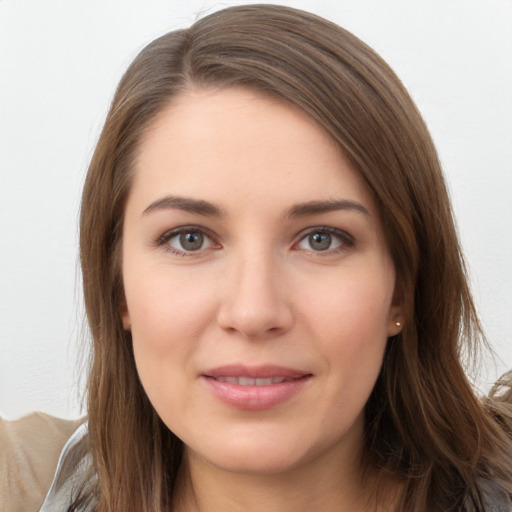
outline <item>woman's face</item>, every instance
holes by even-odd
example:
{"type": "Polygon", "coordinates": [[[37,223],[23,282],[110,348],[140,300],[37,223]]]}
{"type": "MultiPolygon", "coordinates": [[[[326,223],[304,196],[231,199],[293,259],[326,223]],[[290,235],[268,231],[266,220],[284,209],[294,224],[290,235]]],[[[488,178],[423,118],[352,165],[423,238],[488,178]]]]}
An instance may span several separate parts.
{"type": "Polygon", "coordinates": [[[126,299],[124,327],[131,330],[136,364],[145,391],[164,423],[185,443],[189,460],[241,472],[277,472],[321,461],[356,460],[362,447],[363,410],[380,370],[388,336],[398,333],[399,308],[393,304],[395,274],[372,197],[354,169],[321,128],[301,111],[245,89],[195,90],[182,94],[154,122],[143,138],[136,162],[134,181],[125,211],[122,266],[126,299]]]}

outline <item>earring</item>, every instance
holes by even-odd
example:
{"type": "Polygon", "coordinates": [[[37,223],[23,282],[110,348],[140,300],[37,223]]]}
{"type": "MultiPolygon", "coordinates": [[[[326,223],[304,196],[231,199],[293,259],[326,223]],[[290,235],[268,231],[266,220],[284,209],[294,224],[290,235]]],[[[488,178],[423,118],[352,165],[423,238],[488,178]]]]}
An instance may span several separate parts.
{"type": "Polygon", "coordinates": [[[396,320],[395,324],[398,328],[399,327],[401,326],[401,322],[397,321],[396,320]]]}

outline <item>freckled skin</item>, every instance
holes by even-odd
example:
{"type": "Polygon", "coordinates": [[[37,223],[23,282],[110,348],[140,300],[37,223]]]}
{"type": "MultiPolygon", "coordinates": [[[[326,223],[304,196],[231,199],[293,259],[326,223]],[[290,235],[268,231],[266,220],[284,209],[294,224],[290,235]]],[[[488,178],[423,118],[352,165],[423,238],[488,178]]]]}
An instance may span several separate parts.
{"type": "Polygon", "coordinates": [[[138,156],[133,186],[126,208],[123,247],[123,273],[127,307],[123,315],[124,325],[131,328],[137,369],[150,400],[166,425],[184,441],[191,471],[201,464],[238,474],[278,474],[321,467],[328,474],[355,474],[363,435],[363,409],[378,375],[388,337],[397,333],[400,308],[393,304],[395,273],[372,198],[350,163],[315,122],[298,110],[244,89],[187,91],[158,116],[143,139],[138,156]],[[299,369],[313,375],[299,393],[278,406],[263,411],[245,411],[226,405],[213,395],[201,376],[209,369],[231,364],[276,365],[299,369]],[[165,196],[178,196],[211,202],[223,213],[219,217],[169,207],[142,214],[149,204],[165,196]],[[302,202],[346,199],[362,205],[369,214],[351,209],[287,216],[289,209],[302,202]],[[183,236],[162,236],[183,226],[200,231],[204,243],[183,247],[183,236]],[[330,244],[308,235],[328,227],[330,244]]]}

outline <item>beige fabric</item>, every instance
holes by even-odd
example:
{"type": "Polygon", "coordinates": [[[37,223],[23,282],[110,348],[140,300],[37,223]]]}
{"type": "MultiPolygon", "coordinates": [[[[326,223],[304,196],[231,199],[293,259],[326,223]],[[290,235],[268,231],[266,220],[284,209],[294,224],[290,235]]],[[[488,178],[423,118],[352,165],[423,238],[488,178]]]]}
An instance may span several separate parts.
{"type": "Polygon", "coordinates": [[[64,420],[42,413],[35,413],[15,421],[7,421],[0,418],[0,512],[34,512],[38,511],[51,484],[61,451],[69,438],[83,420],[64,420]]]}

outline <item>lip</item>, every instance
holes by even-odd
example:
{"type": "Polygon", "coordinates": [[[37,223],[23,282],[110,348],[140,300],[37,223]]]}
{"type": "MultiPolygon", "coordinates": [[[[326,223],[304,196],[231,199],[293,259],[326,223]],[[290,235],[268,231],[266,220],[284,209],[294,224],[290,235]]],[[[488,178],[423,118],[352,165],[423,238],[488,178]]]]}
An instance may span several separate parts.
{"type": "Polygon", "coordinates": [[[312,376],[312,374],[304,371],[280,366],[269,365],[253,367],[241,365],[230,365],[216,368],[205,372],[200,376],[213,394],[222,402],[232,407],[249,411],[258,411],[270,409],[290,399],[299,393],[312,376]],[[233,382],[233,379],[238,379],[245,377],[251,379],[277,380],[278,382],[262,385],[247,383],[247,379],[242,379],[244,384],[233,382]]]}

